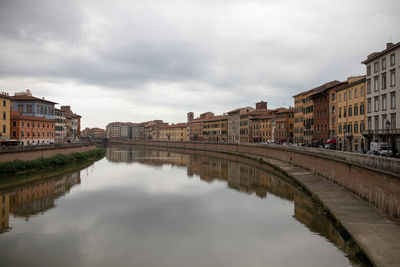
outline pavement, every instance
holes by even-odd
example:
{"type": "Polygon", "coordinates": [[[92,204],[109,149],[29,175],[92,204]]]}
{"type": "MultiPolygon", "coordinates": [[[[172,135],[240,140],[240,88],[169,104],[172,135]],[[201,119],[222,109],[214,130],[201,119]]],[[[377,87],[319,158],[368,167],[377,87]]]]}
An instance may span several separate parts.
{"type": "MultiPolygon", "coordinates": [[[[261,159],[268,164],[277,167],[290,177],[296,180],[306,188],[311,193],[322,202],[329,211],[342,225],[362,249],[371,262],[374,266],[391,267],[400,267],[400,225],[397,223],[386,218],[384,214],[372,205],[349,192],[325,178],[312,173],[311,171],[297,167],[285,162],[263,157],[261,159]]],[[[246,155],[255,158],[260,159],[260,156],[246,155]]]]}

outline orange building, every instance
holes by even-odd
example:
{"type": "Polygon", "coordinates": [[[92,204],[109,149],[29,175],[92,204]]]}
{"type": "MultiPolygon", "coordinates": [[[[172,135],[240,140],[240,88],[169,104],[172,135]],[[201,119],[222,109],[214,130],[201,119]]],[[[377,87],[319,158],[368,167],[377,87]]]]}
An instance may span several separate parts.
{"type": "Polygon", "coordinates": [[[24,116],[19,114],[18,112],[12,111],[11,114],[11,139],[16,141],[23,145],[34,145],[39,144],[54,143],[55,135],[55,124],[54,120],[44,118],[29,116],[24,116]]]}
{"type": "Polygon", "coordinates": [[[290,107],[289,109],[283,108],[278,109],[275,115],[275,141],[282,142],[293,142],[294,136],[294,108],[290,107]]]}

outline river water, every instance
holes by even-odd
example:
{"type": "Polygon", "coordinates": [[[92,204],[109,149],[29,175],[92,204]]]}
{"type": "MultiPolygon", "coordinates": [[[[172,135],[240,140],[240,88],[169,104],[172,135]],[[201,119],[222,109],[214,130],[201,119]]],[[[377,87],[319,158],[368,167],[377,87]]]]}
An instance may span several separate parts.
{"type": "Polygon", "coordinates": [[[356,258],[350,246],[335,227],[335,223],[329,220],[309,196],[286,178],[263,167],[256,162],[227,155],[198,152],[188,153],[129,147],[109,147],[105,158],[88,167],[34,182],[0,191],[0,266],[185,266],[308,266],[366,266],[356,258]]]}

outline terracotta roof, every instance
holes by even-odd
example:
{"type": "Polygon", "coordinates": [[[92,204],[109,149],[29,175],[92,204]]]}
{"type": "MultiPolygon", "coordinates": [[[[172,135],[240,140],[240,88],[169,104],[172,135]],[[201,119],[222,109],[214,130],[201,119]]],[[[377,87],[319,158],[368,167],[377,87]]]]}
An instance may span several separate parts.
{"type": "Polygon", "coordinates": [[[187,126],[187,124],[185,123],[176,123],[178,124],[167,125],[161,128],[186,128],[187,126]]]}
{"type": "Polygon", "coordinates": [[[365,75],[364,78],[363,78],[359,80],[357,80],[351,83],[346,83],[344,84],[340,87],[335,90],[337,92],[338,92],[353,86],[357,84],[365,82],[366,80],[365,75]]]}
{"type": "Polygon", "coordinates": [[[53,104],[58,104],[58,103],[47,100],[43,98],[38,98],[33,96],[25,95],[16,95],[11,97],[12,100],[25,100],[40,101],[47,102],[53,104]]]}
{"type": "Polygon", "coordinates": [[[227,112],[228,114],[231,113],[237,112],[242,110],[245,109],[252,109],[252,107],[244,107],[242,108],[238,108],[234,110],[227,112]]]}

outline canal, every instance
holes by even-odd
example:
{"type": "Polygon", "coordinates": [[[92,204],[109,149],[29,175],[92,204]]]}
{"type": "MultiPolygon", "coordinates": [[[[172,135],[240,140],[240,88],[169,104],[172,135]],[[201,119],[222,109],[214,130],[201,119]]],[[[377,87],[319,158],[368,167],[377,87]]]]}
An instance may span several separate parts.
{"type": "Polygon", "coordinates": [[[192,266],[326,266],[370,266],[357,257],[351,242],[346,241],[345,235],[338,230],[334,221],[326,216],[323,210],[307,194],[288,179],[255,161],[234,156],[201,152],[186,152],[170,150],[160,150],[135,147],[114,146],[107,148],[106,157],[90,166],[20,186],[3,189],[0,194],[0,266],[192,266]]]}

